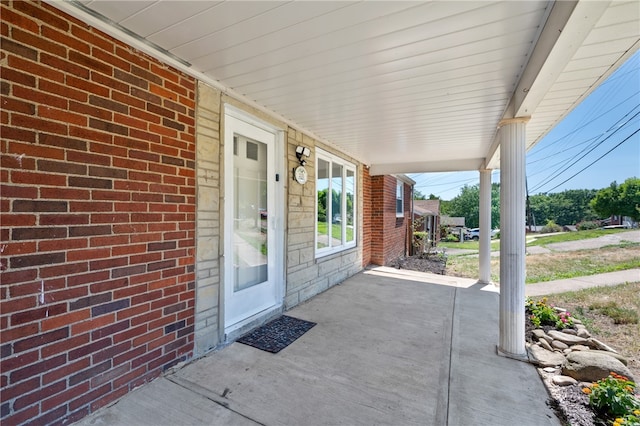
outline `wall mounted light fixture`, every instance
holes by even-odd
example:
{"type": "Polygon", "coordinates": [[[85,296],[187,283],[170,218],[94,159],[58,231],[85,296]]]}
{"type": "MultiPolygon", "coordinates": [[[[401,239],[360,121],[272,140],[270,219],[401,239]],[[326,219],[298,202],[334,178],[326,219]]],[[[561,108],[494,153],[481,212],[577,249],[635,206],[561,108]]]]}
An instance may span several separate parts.
{"type": "Polygon", "coordinates": [[[307,157],[307,159],[310,155],[310,149],[306,147],[301,146],[297,146],[296,149],[296,156],[298,160],[302,166],[306,165],[306,160],[302,157],[307,157]]]}

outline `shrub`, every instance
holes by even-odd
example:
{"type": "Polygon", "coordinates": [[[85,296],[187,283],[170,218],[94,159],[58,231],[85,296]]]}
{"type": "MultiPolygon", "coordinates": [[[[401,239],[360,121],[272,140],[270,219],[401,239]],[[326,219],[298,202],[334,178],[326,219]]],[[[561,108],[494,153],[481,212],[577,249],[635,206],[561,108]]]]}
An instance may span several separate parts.
{"type": "Polygon", "coordinates": [[[562,227],[558,225],[552,220],[548,220],[547,224],[541,229],[541,233],[555,233],[560,232],[562,231],[562,227]]]}
{"type": "Polygon", "coordinates": [[[600,228],[600,224],[598,222],[592,221],[585,221],[578,223],[576,226],[579,231],[586,230],[591,230],[600,228]]]}
{"type": "Polygon", "coordinates": [[[455,235],[451,234],[447,234],[444,239],[445,242],[459,242],[459,237],[455,235]]]}
{"type": "Polygon", "coordinates": [[[414,237],[416,240],[420,240],[420,241],[426,238],[427,236],[427,232],[421,231],[418,231],[414,232],[414,237]]]}
{"type": "Polygon", "coordinates": [[[552,305],[547,304],[547,299],[543,297],[540,301],[536,301],[530,298],[527,298],[525,307],[531,321],[534,326],[539,327],[543,325],[553,326],[557,329],[562,329],[573,326],[573,319],[569,312],[563,312],[557,313],[555,309],[552,305]]]}
{"type": "Polygon", "coordinates": [[[416,254],[421,254],[425,252],[427,248],[428,238],[428,233],[423,231],[414,231],[413,236],[413,243],[415,250],[416,254]]]}
{"type": "Polygon", "coordinates": [[[591,388],[583,388],[583,392],[589,395],[589,404],[595,411],[600,418],[611,424],[616,426],[627,425],[637,425],[640,420],[640,400],[634,395],[635,387],[635,383],[631,381],[626,377],[611,372],[607,378],[602,379],[591,385],[591,388]]]}

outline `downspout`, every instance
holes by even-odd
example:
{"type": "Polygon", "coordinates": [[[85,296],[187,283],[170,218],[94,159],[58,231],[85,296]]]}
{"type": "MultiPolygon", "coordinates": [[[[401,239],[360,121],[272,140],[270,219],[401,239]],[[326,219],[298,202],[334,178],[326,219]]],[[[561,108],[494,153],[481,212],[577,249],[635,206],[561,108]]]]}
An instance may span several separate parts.
{"type": "Polygon", "coordinates": [[[410,216],[408,225],[409,227],[408,231],[409,237],[409,251],[410,255],[414,255],[413,249],[414,251],[413,240],[413,228],[412,223],[413,225],[414,211],[414,185],[412,185],[411,188],[411,201],[410,216]]]}

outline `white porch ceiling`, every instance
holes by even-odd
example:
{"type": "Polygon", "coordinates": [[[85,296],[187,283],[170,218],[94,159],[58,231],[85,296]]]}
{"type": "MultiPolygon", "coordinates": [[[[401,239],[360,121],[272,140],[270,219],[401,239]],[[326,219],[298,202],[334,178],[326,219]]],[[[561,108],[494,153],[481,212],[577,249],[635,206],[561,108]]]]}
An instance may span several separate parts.
{"type": "Polygon", "coordinates": [[[532,146],[640,46],[640,5],[636,0],[571,2],[535,1],[446,1],[424,2],[381,1],[134,1],[88,0],[60,3],[51,3],[126,41],[133,34],[149,43],[140,47],[164,60],[166,52],[187,64],[187,68],[233,94],[241,95],[312,135],[372,166],[372,173],[404,173],[498,168],[496,129],[500,120],[514,115],[532,115],[527,128],[527,145],[532,146]]]}

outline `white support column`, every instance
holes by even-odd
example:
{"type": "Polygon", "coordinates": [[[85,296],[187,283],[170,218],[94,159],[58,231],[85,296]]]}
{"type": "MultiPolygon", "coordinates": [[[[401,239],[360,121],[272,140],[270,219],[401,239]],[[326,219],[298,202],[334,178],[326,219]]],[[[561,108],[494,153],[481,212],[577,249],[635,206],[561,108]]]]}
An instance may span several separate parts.
{"type": "Polygon", "coordinates": [[[526,127],[529,117],[514,118],[500,122],[500,184],[500,233],[500,334],[498,352],[505,356],[520,359],[526,359],[525,338],[525,240],[525,181],[526,127]]]}
{"type": "Polygon", "coordinates": [[[483,284],[489,284],[491,281],[491,194],[491,170],[480,170],[479,216],[479,282],[483,284]]]}

